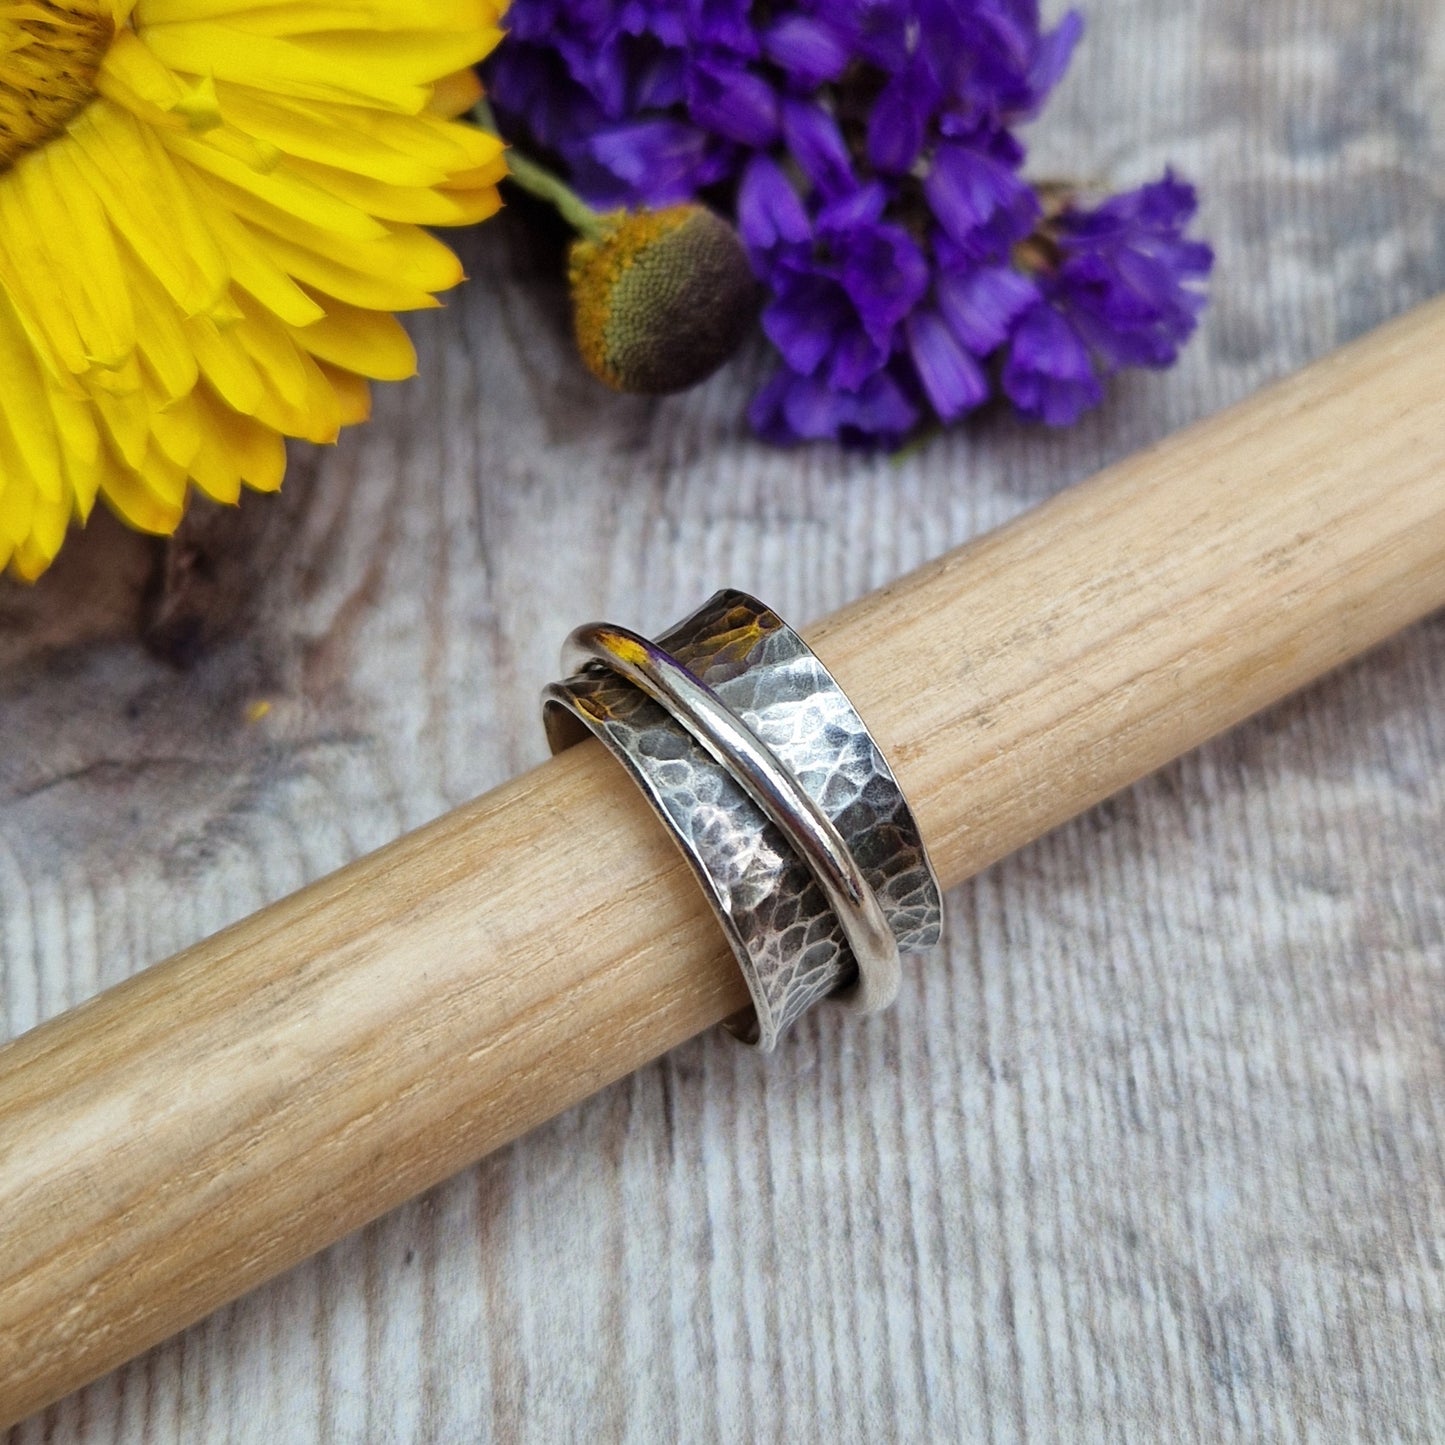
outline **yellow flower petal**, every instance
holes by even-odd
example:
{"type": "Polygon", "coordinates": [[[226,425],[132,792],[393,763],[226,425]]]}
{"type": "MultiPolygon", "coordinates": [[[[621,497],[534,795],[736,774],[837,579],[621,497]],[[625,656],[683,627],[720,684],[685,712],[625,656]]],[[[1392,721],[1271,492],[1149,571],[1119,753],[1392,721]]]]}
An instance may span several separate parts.
{"type": "Polygon", "coordinates": [[[7,478],[28,477],[32,487],[57,500],[65,494],[62,446],[47,384],[35,356],[10,308],[0,300],[0,374],[5,378],[0,390],[0,425],[7,433],[6,443],[0,451],[0,475],[7,478]]]}
{"type": "Polygon", "coordinates": [[[407,332],[393,316],[327,299],[323,318],[307,327],[293,330],[295,341],[312,356],[334,368],[341,368],[374,380],[395,381],[407,379],[416,373],[416,354],[407,332]]]}
{"type": "Polygon", "coordinates": [[[263,394],[249,412],[278,431],[314,442],[333,443],[343,421],[335,393],[311,356],[298,346],[289,330],[267,312],[252,308],[227,337],[243,347],[263,385],[263,394]]]}
{"type": "Polygon", "coordinates": [[[217,80],[244,83],[295,98],[340,103],[364,103],[410,115],[428,104],[434,80],[478,59],[477,37],[468,33],[334,30],[293,38],[277,38],[232,24],[178,22],[154,25],[146,33],[147,42],[158,58],[178,71],[212,74],[217,80]],[[378,45],[386,46],[387,64],[377,64],[378,45]]]}
{"type": "Polygon", "coordinates": [[[427,108],[432,113],[448,119],[453,119],[470,111],[482,97],[483,91],[478,75],[474,69],[468,68],[456,72],[436,82],[427,108]]]}
{"type": "Polygon", "coordinates": [[[117,462],[109,469],[103,480],[102,495],[113,512],[137,530],[164,535],[174,532],[184,513],[186,471],[153,452],[146,455],[138,467],[117,462]]]}
{"type": "Polygon", "coordinates": [[[398,184],[346,168],[305,159],[291,159],[289,168],[324,190],[373,216],[388,220],[427,225],[472,224],[494,214],[501,204],[495,187],[506,173],[505,150],[501,140],[475,129],[467,134],[476,140],[468,145],[469,155],[455,157],[458,161],[441,184],[398,184]]]}
{"type": "Polygon", "coordinates": [[[322,364],[319,369],[332,387],[336,396],[343,425],[357,425],[369,419],[371,411],[371,399],[370,386],[365,379],[353,373],[322,364]]]}
{"type": "Polygon", "coordinates": [[[384,229],[375,218],[323,188],[289,166],[259,171],[219,148],[212,137],[201,139],[184,136],[168,137],[168,150],[208,176],[212,190],[231,200],[238,213],[250,212],[274,215],[273,228],[292,218],[337,235],[365,242],[385,235],[384,229]]]}
{"type": "Polygon", "coordinates": [[[282,483],[286,461],[284,440],[278,431],[233,411],[203,387],[189,399],[197,415],[201,444],[190,465],[192,481],[215,501],[235,504],[244,485],[260,491],[276,491],[282,483]]]}
{"type": "Polygon", "coordinates": [[[358,306],[385,311],[428,309],[437,304],[432,293],[451,288],[464,278],[460,264],[447,248],[419,228],[394,225],[380,242],[362,244],[324,235],[296,221],[286,222],[283,234],[269,229],[259,214],[249,218],[251,228],[270,258],[303,284],[358,306]]]}
{"type": "Polygon", "coordinates": [[[481,134],[468,126],[440,123],[431,115],[395,115],[357,105],[331,105],[282,99],[246,85],[223,84],[217,88],[228,123],[278,148],[289,157],[312,160],[397,185],[428,186],[443,184],[450,176],[472,164],[472,137],[481,134]]]}

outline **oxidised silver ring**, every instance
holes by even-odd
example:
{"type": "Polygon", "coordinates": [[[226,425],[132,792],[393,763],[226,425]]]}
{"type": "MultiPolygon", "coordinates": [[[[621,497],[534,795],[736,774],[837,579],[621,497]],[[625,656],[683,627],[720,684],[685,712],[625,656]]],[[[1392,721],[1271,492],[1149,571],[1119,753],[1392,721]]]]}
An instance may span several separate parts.
{"type": "Polygon", "coordinates": [[[619,759],[653,802],[712,901],[754,998],[753,1015],[730,1023],[736,1033],[766,1049],[813,1001],[836,992],[864,1011],[886,1006],[897,989],[899,952],[931,947],[941,936],[940,892],[914,819],[890,769],[842,690],[796,632],[753,597],[727,590],[652,643],[623,629],[597,624],[575,631],[563,652],[563,666],[574,675],[544,691],[547,732],[554,753],[595,733],[619,759]]]}
{"type": "Polygon", "coordinates": [[[588,624],[575,630],[563,646],[562,668],[569,673],[596,662],[621,676],[664,707],[746,791],[812,872],[841,926],[855,962],[857,978],[848,998],[862,1012],[879,1012],[896,998],[901,972],[898,946],[878,899],[830,818],[800,783],[715,692],[658,645],[630,631],[607,624],[588,624]]]}

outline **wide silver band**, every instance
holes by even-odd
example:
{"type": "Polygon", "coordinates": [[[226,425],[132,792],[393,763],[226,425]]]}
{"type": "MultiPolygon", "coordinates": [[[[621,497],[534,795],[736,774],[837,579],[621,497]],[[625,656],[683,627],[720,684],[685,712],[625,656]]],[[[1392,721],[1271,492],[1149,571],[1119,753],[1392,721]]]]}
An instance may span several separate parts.
{"type": "Polygon", "coordinates": [[[864,1013],[886,1009],[896,995],[900,978],[899,948],[877,896],[822,807],[708,685],[656,645],[630,631],[605,624],[589,624],[575,630],[564,645],[561,666],[569,673],[597,661],[639,688],[666,709],[747,792],[815,876],[841,926],[857,967],[857,979],[848,997],[864,1013]]]}
{"type": "Polygon", "coordinates": [[[544,691],[546,730],[554,752],[595,733],[628,769],[658,810],[709,895],[742,969],[755,1005],[751,1015],[731,1022],[734,1032],[765,1049],[812,1003],[834,992],[866,1012],[886,1006],[898,988],[899,952],[931,947],[941,935],[941,899],[918,830],[893,774],[841,689],[798,635],[755,598],[727,590],[652,643],[624,629],[596,623],[575,631],[563,651],[563,667],[573,675],[544,691]]]}

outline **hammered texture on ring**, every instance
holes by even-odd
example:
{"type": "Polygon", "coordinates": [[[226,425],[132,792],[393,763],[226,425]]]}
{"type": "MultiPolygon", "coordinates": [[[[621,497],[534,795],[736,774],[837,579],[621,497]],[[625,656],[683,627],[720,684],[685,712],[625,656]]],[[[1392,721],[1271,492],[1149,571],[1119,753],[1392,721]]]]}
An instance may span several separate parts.
{"type": "MultiPolygon", "coordinates": [[[[756,801],[757,779],[740,782],[666,706],[595,659],[543,693],[548,739],[555,753],[593,734],[600,738],[653,802],[713,904],[748,984],[754,1010],[730,1025],[740,1036],[766,1050],[813,1003],[835,993],[871,1008],[888,999],[876,987],[864,989],[846,931],[812,867],[788,841],[807,821],[771,808],[787,827],[779,827],[756,801]]],[[[870,896],[864,902],[880,910],[900,952],[916,952],[938,943],[942,924],[941,895],[913,816],[887,763],[843,691],[795,631],[755,598],[728,589],[658,638],[655,646],[739,722],[737,736],[759,743],[812,800],[827,832],[843,841],[870,896]]],[[[855,938],[867,907],[851,918],[855,938]]]]}

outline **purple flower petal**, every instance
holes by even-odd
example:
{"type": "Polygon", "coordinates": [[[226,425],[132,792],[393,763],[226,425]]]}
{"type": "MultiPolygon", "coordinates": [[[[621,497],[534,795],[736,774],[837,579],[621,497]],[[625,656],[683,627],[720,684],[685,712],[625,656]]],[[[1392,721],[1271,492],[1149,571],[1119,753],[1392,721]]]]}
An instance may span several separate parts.
{"type": "Polygon", "coordinates": [[[916,49],[919,28],[913,4],[891,0],[835,0],[828,5],[829,17],[847,37],[850,48],[855,56],[886,73],[894,73],[905,66],[916,49]]]}
{"type": "MultiPolygon", "coordinates": [[[[687,0],[684,4],[677,0],[653,0],[648,8],[655,12],[682,12],[685,18],[689,40],[693,45],[703,45],[735,53],[746,58],[756,58],[760,49],[752,10],[752,0],[687,0]]],[[[614,0],[599,0],[605,6],[614,0]]]]}
{"type": "Polygon", "coordinates": [[[935,297],[939,312],[958,342],[979,357],[986,355],[1003,343],[1016,319],[1038,299],[1038,288],[1033,282],[1007,266],[981,268],[970,273],[951,272],[940,276],[935,285],[935,297]]]}
{"type": "Polygon", "coordinates": [[[830,388],[844,391],[856,392],[887,363],[889,354],[887,346],[880,345],[861,328],[855,325],[845,328],[836,336],[828,358],[827,365],[821,374],[830,388]]]}
{"type": "Polygon", "coordinates": [[[846,244],[851,233],[861,228],[870,228],[882,220],[887,204],[887,194],[882,185],[875,182],[860,186],[820,206],[817,213],[817,230],[828,244],[846,244]]]}
{"type": "Polygon", "coordinates": [[[801,374],[811,374],[821,365],[833,347],[835,336],[850,325],[851,308],[837,285],[824,277],[805,276],[791,281],[785,290],[777,293],[762,313],[763,330],[790,367],[801,374]]]}
{"type": "Polygon", "coordinates": [[[936,218],[950,237],[960,245],[968,245],[978,233],[997,218],[1007,222],[1006,230],[1012,240],[1022,239],[1031,227],[1037,206],[1030,190],[1012,170],[979,149],[959,144],[942,146],[924,183],[925,193],[936,218]]]}
{"type": "Polygon", "coordinates": [[[775,445],[784,446],[794,444],[801,440],[788,425],[786,418],[787,396],[797,378],[785,367],[779,367],[754,395],[749,405],[748,416],[752,428],[761,439],[775,445]]]}
{"type": "Polygon", "coordinates": [[[822,83],[835,80],[843,74],[851,59],[851,53],[843,35],[822,18],[791,12],[780,17],[763,37],[764,54],[787,73],[792,87],[801,91],[814,90],[822,83]]]}
{"type": "Polygon", "coordinates": [[[896,445],[917,425],[920,410],[897,380],[889,372],[879,372],[855,392],[832,390],[815,378],[797,375],[782,367],[755,396],[749,412],[752,424],[762,438],[782,445],[811,440],[834,440],[845,444],[896,445]]]}
{"type": "Polygon", "coordinates": [[[765,79],[738,67],[699,61],[694,64],[688,75],[687,100],[691,116],[697,124],[725,138],[752,148],[763,148],[771,145],[779,135],[779,109],[777,95],[765,79]]]}
{"type": "Polygon", "coordinates": [[[951,421],[980,404],[988,394],[987,382],[975,358],[960,345],[948,325],[936,312],[922,311],[913,313],[906,324],[909,351],[924,389],[937,415],[944,421],[951,421]]]}
{"type": "Polygon", "coordinates": [[[634,73],[627,106],[630,113],[665,110],[684,101],[686,94],[686,66],[682,55],[674,50],[658,50],[647,59],[634,62],[634,73]]]}
{"type": "Polygon", "coordinates": [[[1084,21],[1079,12],[1070,10],[1042,39],[1028,69],[1027,84],[1030,95],[1026,113],[1031,116],[1037,111],[1062,77],[1072,57],[1073,52],[1084,30],[1084,21]]]}
{"type": "Polygon", "coordinates": [[[737,208],[740,234],[757,266],[759,256],[783,245],[803,245],[811,240],[812,228],[802,201],[778,165],[764,154],[750,160],[740,183],[737,208]]]}
{"type": "Polygon", "coordinates": [[[680,121],[657,119],[603,129],[592,136],[585,149],[593,160],[649,204],[664,204],[694,195],[697,175],[709,149],[709,140],[704,131],[680,121]]]}
{"type": "Polygon", "coordinates": [[[843,286],[869,333],[882,345],[889,345],[892,331],[920,301],[928,289],[929,264],[921,249],[901,227],[879,224],[858,231],[847,246],[839,274],[843,286]]]}
{"type": "Polygon", "coordinates": [[[1102,400],[1102,388],[1083,341],[1064,317],[1048,305],[1039,304],[1026,314],[1015,332],[1002,373],[1002,388],[1021,413],[1052,426],[1068,425],[1102,400]]]}
{"type": "Polygon", "coordinates": [[[921,66],[913,66],[889,80],[878,95],[869,114],[867,141],[868,158],[876,170],[887,175],[902,175],[910,170],[923,148],[929,122],[938,103],[937,89],[928,70],[921,66]]]}
{"type": "Polygon", "coordinates": [[[848,151],[834,118],[820,104],[791,100],[783,104],[783,131],[787,148],[806,176],[828,197],[850,192],[857,184],[848,151]]]}

